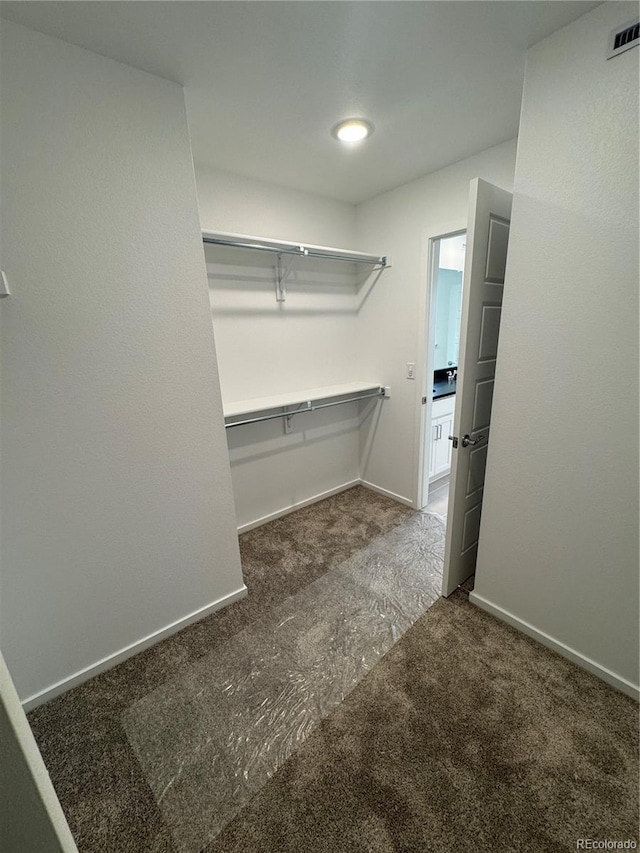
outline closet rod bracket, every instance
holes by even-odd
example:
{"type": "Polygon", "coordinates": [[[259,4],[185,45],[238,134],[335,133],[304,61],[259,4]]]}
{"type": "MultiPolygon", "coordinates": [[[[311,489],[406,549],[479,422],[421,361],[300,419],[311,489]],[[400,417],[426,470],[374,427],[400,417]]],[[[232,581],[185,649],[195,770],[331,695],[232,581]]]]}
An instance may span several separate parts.
{"type": "MultiPolygon", "coordinates": [[[[276,254],[276,298],[277,302],[284,302],[286,299],[286,281],[291,270],[293,262],[296,256],[295,254],[290,254],[286,268],[283,269],[282,257],[282,253],[276,254]]],[[[303,246],[299,246],[300,254],[305,255],[309,254],[303,246]]]]}

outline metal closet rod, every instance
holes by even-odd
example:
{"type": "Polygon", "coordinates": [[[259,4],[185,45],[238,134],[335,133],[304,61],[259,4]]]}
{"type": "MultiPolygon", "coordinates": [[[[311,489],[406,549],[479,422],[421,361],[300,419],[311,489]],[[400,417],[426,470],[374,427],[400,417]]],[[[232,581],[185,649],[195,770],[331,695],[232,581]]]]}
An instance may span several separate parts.
{"type": "Polygon", "coordinates": [[[334,253],[316,248],[308,248],[303,245],[273,245],[244,241],[240,241],[203,234],[202,238],[204,243],[264,251],[279,254],[286,254],[301,257],[309,257],[368,264],[384,267],[388,264],[387,256],[380,256],[360,255],[356,253],[334,253]]]}
{"type": "Polygon", "coordinates": [[[291,411],[266,415],[225,424],[226,429],[237,426],[260,422],[278,418],[285,418],[304,413],[312,412],[321,409],[358,401],[375,397],[380,398],[384,397],[384,388],[381,387],[373,393],[365,394],[347,399],[314,405],[309,400],[306,408],[301,408],[291,411]]]}

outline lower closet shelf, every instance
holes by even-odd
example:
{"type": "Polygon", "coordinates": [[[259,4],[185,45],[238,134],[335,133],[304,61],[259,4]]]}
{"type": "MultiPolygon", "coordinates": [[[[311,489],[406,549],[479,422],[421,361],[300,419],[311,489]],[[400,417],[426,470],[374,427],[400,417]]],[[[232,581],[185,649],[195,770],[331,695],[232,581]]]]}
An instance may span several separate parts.
{"type": "Polygon", "coordinates": [[[284,394],[233,402],[223,405],[226,428],[295,415],[352,402],[374,398],[383,398],[386,390],[378,383],[369,383],[355,382],[332,386],[325,386],[304,391],[291,392],[284,394]],[[284,411],[273,412],[276,408],[284,411]]]}

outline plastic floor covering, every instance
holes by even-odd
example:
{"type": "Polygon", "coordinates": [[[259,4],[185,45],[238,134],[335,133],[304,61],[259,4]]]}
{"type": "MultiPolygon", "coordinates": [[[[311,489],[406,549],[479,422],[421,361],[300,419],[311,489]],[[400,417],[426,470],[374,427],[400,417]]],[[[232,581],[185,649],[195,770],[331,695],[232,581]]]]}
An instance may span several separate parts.
{"type": "Polygon", "coordinates": [[[131,706],[121,719],[128,738],[181,853],[197,853],[216,836],[305,739],[440,595],[444,545],[443,520],[428,514],[415,514],[405,523],[378,538],[233,637],[220,648],[202,658],[131,706]]]}

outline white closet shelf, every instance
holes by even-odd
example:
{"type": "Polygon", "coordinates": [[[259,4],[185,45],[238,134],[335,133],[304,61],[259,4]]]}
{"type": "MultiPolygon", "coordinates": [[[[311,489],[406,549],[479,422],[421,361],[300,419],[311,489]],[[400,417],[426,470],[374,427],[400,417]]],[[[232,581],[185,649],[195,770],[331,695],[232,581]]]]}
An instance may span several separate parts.
{"type": "Polygon", "coordinates": [[[292,241],[284,241],[229,232],[222,232],[203,230],[202,235],[203,242],[213,244],[272,252],[278,254],[289,254],[301,257],[313,257],[359,263],[383,267],[391,266],[387,256],[358,252],[351,250],[309,244],[292,241]]]}
{"type": "Polygon", "coordinates": [[[293,263],[296,258],[318,258],[366,265],[381,271],[391,266],[389,256],[369,254],[343,249],[271,239],[234,233],[202,230],[203,243],[275,253],[276,297],[277,302],[283,302],[287,299],[285,285],[293,263]],[[285,269],[282,261],[283,255],[290,256],[285,269]]]}
{"type": "MultiPolygon", "coordinates": [[[[320,387],[301,391],[285,393],[277,395],[233,402],[223,403],[223,409],[225,420],[269,411],[275,409],[296,406],[307,406],[299,411],[299,414],[343,402],[339,400],[334,403],[323,402],[334,398],[355,396],[369,394],[362,399],[384,396],[384,388],[380,383],[370,382],[353,382],[337,385],[320,387]]],[[[280,417],[289,417],[297,413],[288,411],[261,418],[255,418],[256,421],[280,417]]],[[[227,427],[240,425],[246,421],[236,422],[225,423],[227,427]]]]}

